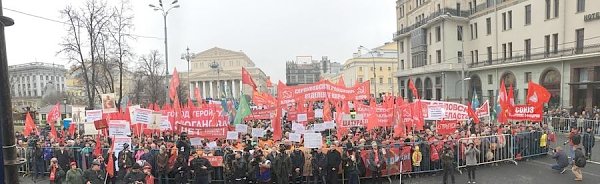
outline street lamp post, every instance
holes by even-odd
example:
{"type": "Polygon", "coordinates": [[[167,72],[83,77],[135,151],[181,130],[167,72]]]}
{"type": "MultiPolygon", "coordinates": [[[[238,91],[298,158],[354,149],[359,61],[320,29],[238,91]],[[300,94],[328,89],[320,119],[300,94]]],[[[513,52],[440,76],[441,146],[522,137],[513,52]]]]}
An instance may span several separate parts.
{"type": "MultiPolygon", "coordinates": [[[[186,60],[188,65],[187,64],[188,69],[187,74],[187,81],[188,85],[190,85],[189,95],[190,99],[192,95],[192,90],[191,86],[192,88],[190,81],[190,64],[191,56],[189,52],[189,47],[186,48],[186,53],[182,55],[181,59],[182,59],[186,60]]],[[[196,99],[199,100],[201,99],[196,99]]]]}
{"type": "Polygon", "coordinates": [[[62,119],[68,118],[67,117],[67,98],[65,98],[67,97],[63,98],[64,110],[65,118],[62,119]]]}
{"type": "MultiPolygon", "coordinates": [[[[464,39],[463,30],[461,26],[460,29],[457,27],[458,34],[460,35],[461,39],[460,38],[461,46],[461,51],[462,55],[458,57],[458,60],[461,64],[461,104],[464,104],[465,100],[465,84],[466,78],[465,73],[466,68],[464,58],[464,39]]],[[[446,16],[449,18],[453,17],[451,13],[450,12],[446,12],[446,16]]],[[[470,80],[470,79],[471,78],[467,79],[470,80]]]]}
{"type": "Polygon", "coordinates": [[[364,49],[370,52],[368,53],[371,55],[373,68],[373,80],[375,80],[376,81],[372,81],[374,85],[374,96],[376,100],[378,98],[377,87],[376,66],[375,63],[375,59],[374,52],[376,51],[372,51],[372,50],[365,47],[361,45],[358,49],[364,49]]]}
{"type": "Polygon", "coordinates": [[[177,4],[178,0],[174,0],[171,4],[165,5],[163,4],[161,0],[159,0],[159,5],[157,6],[153,4],[149,4],[150,7],[155,11],[161,11],[163,16],[164,30],[164,42],[165,54],[166,74],[166,78],[165,82],[166,90],[166,99],[165,103],[169,103],[168,86],[169,88],[169,75],[168,54],[168,44],[167,40],[168,36],[167,31],[167,16],[170,10],[181,7],[177,4]]]}
{"type": "Polygon", "coordinates": [[[214,61],[209,65],[213,70],[216,70],[217,74],[217,97],[220,98],[219,96],[220,96],[219,94],[221,93],[220,88],[220,64],[218,62],[214,61]]]}

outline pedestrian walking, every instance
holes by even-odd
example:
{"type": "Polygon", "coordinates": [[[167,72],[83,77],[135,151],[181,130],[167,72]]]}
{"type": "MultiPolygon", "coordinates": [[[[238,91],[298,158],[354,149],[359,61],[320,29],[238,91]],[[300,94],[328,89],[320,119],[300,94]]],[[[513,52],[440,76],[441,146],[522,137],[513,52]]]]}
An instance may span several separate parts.
{"type": "MultiPolygon", "coordinates": [[[[476,183],[475,172],[475,167],[477,166],[478,162],[477,157],[480,153],[480,150],[474,146],[474,144],[471,140],[468,144],[468,147],[465,153],[466,158],[466,162],[468,175],[468,183],[476,183]]],[[[474,137],[474,135],[471,136],[474,137]]]]}

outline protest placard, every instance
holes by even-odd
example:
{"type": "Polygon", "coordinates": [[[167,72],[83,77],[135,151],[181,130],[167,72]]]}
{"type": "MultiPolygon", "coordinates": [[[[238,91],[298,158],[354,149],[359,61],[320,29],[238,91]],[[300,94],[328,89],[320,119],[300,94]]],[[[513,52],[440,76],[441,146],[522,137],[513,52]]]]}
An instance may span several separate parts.
{"type": "Polygon", "coordinates": [[[306,129],[303,124],[297,123],[292,123],[292,131],[296,133],[300,133],[300,134],[304,133],[306,129]]]}
{"type": "Polygon", "coordinates": [[[304,144],[305,148],[321,148],[322,146],[322,135],[319,133],[305,133],[304,136],[304,144]]]}
{"type": "Polygon", "coordinates": [[[323,123],[323,127],[325,130],[330,129],[335,129],[335,122],[331,121],[327,121],[323,123]]]}
{"type": "Polygon", "coordinates": [[[195,138],[190,138],[190,142],[192,146],[202,146],[202,138],[197,137],[195,138]]]}
{"type": "Polygon", "coordinates": [[[323,109],[317,109],[313,112],[315,113],[315,118],[323,118],[323,109]]]}
{"type": "Polygon", "coordinates": [[[153,118],[153,110],[147,109],[139,108],[135,110],[133,120],[132,119],[132,124],[142,123],[143,124],[148,124],[152,122],[153,118]]]}
{"type": "Polygon", "coordinates": [[[129,122],[128,122],[124,120],[110,120],[108,123],[109,135],[112,136],[126,136],[131,135],[131,131],[130,127],[129,122]]]}
{"type": "Polygon", "coordinates": [[[306,113],[301,113],[303,114],[297,114],[297,122],[304,122],[308,121],[308,117],[306,113]]]}
{"type": "Polygon", "coordinates": [[[235,127],[235,131],[241,133],[247,133],[248,131],[248,126],[245,124],[236,124],[235,127]]]}
{"type": "Polygon", "coordinates": [[[264,130],[260,128],[252,128],[252,134],[251,132],[252,137],[263,137],[264,135],[264,130]]]}
{"type": "Polygon", "coordinates": [[[238,138],[239,133],[235,131],[228,131],[227,134],[227,140],[237,140],[238,138]]]}
{"type": "Polygon", "coordinates": [[[293,142],[301,142],[301,134],[297,133],[289,133],[289,140],[293,142]]]}
{"type": "MultiPolygon", "coordinates": [[[[129,148],[131,149],[132,142],[131,144],[131,139],[130,137],[122,136],[115,136],[114,138],[113,136],[114,144],[114,155],[117,156],[118,156],[120,152],[124,149],[124,145],[126,142],[129,146],[130,144],[129,148]]],[[[115,167],[117,171],[118,171],[118,167],[115,167]]]]}
{"type": "Polygon", "coordinates": [[[102,118],[102,110],[87,110],[86,113],[86,123],[93,123],[94,121],[101,120],[102,118]]]}

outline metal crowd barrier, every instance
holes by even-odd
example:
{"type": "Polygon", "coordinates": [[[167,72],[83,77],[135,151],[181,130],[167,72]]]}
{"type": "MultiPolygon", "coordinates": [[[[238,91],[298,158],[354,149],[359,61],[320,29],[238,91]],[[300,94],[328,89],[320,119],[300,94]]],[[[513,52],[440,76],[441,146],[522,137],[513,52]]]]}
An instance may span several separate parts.
{"type": "MultiPolygon", "coordinates": [[[[481,152],[477,155],[478,165],[488,165],[506,162],[517,164],[516,160],[536,157],[545,155],[554,146],[550,141],[546,141],[546,147],[539,146],[544,132],[525,132],[527,133],[483,136],[446,141],[442,141],[396,142],[392,142],[384,145],[380,145],[380,148],[385,151],[385,157],[379,159],[385,159],[385,166],[381,171],[381,175],[383,179],[388,181],[401,179],[403,175],[417,175],[442,171],[442,161],[444,145],[448,145],[454,153],[455,168],[459,169],[467,167],[465,154],[469,142],[473,142],[474,146],[481,152]],[[414,150],[418,145],[422,156],[419,163],[413,162],[414,150]]],[[[370,144],[363,146],[357,146],[353,148],[359,152],[364,165],[365,172],[359,176],[361,180],[370,180],[372,174],[367,165],[368,163],[367,159],[369,154],[373,151],[370,144]]],[[[224,169],[223,167],[219,167],[211,173],[211,179],[212,183],[226,183],[224,169]]],[[[27,163],[20,168],[19,172],[24,175],[32,173],[31,163],[27,163]]],[[[340,181],[347,181],[348,177],[343,168],[341,163],[338,172],[340,181]]],[[[18,148],[19,154],[28,159],[28,148],[18,148]]],[[[343,155],[347,151],[344,147],[336,149],[343,155]]],[[[313,176],[305,174],[304,182],[309,180],[313,176]]],[[[174,183],[175,178],[167,177],[168,183],[174,183]]],[[[83,158],[74,158],[80,162],[83,158]]],[[[160,178],[156,176],[155,177],[157,182],[160,178]]]]}
{"type": "Polygon", "coordinates": [[[593,120],[577,118],[569,118],[559,117],[545,116],[543,120],[547,124],[552,126],[553,130],[556,132],[564,133],[568,133],[571,131],[571,127],[575,127],[579,129],[581,133],[585,131],[588,127],[592,129],[592,133],[596,136],[600,136],[600,120],[593,120]]]}
{"type": "Polygon", "coordinates": [[[17,157],[21,158],[25,158],[28,160],[23,165],[19,166],[19,168],[18,173],[23,177],[27,176],[30,172],[30,163],[31,161],[28,156],[28,149],[26,149],[22,147],[17,147],[17,157]]]}

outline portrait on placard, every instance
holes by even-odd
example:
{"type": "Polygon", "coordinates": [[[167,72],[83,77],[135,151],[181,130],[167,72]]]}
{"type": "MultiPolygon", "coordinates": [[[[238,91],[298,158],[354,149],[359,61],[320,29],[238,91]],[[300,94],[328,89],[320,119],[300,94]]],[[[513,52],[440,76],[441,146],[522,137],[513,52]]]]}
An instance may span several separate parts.
{"type": "Polygon", "coordinates": [[[101,94],[102,104],[102,108],[104,113],[116,112],[117,110],[116,108],[115,95],[114,93],[111,93],[107,94],[101,94]]]}

